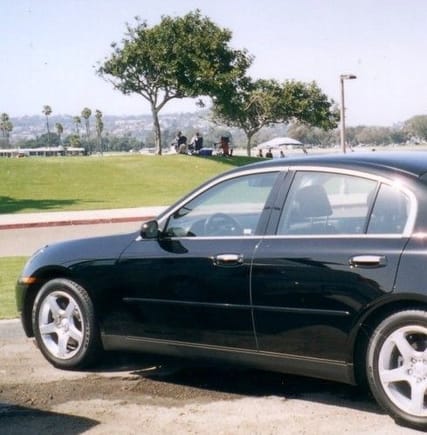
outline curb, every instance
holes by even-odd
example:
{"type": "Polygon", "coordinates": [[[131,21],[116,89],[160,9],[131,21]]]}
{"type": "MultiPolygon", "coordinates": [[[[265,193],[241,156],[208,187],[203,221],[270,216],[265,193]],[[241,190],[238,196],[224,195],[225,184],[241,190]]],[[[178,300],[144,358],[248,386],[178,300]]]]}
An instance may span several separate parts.
{"type": "Polygon", "coordinates": [[[155,218],[167,208],[166,206],[148,206],[147,207],[116,209],[105,209],[81,211],[50,212],[15,214],[0,214],[0,230],[10,230],[32,228],[53,227],[80,225],[109,224],[131,222],[141,222],[146,220],[155,218]]]}
{"type": "Polygon", "coordinates": [[[81,225],[104,224],[118,223],[133,222],[142,221],[155,218],[155,215],[145,216],[127,217],[105,218],[96,218],[74,219],[68,219],[53,221],[49,221],[45,222],[41,221],[37,222],[17,223],[4,224],[0,224],[0,230],[6,230],[31,228],[50,227],[58,226],[81,225]]]}

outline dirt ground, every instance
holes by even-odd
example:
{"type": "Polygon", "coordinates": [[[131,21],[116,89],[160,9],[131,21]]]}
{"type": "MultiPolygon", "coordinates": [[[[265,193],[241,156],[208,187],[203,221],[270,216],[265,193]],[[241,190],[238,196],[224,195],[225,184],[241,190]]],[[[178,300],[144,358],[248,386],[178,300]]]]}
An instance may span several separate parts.
{"type": "Polygon", "coordinates": [[[104,434],[329,434],[406,434],[419,432],[396,425],[393,420],[383,413],[367,394],[347,385],[280,374],[227,367],[202,366],[191,361],[182,361],[138,355],[108,354],[96,371],[70,372],[55,369],[46,362],[32,342],[14,331],[19,328],[18,322],[10,322],[6,333],[0,326],[0,434],[104,434]]]}

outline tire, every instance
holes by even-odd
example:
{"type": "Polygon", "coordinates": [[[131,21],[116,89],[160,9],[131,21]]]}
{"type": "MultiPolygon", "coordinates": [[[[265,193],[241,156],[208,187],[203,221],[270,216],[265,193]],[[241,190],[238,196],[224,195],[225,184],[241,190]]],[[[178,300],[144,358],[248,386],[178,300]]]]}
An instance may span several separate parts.
{"type": "Polygon", "coordinates": [[[423,430],[427,429],[427,312],[422,310],[407,310],[394,313],[381,322],[371,336],[367,350],[367,376],[369,385],[373,395],[381,407],[385,409],[396,421],[410,427],[423,430]]]}
{"type": "Polygon", "coordinates": [[[95,362],[101,349],[101,344],[98,326],[96,322],[92,301],[85,289],[73,281],[66,279],[53,279],[45,284],[40,290],[35,299],[32,314],[32,321],[35,338],[39,348],[46,359],[53,365],[58,368],[71,370],[80,369],[87,367],[95,362]]]}

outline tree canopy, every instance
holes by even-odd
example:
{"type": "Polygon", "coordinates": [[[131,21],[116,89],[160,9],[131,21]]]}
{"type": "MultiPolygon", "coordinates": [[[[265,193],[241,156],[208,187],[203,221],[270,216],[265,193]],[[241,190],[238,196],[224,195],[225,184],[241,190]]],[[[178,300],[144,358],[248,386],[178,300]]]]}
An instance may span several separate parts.
{"type": "Polygon", "coordinates": [[[12,132],[13,128],[13,124],[10,119],[9,115],[6,113],[2,113],[0,116],[0,130],[3,138],[6,144],[6,146],[10,146],[9,141],[10,133],[12,132]]]}
{"type": "Polygon", "coordinates": [[[405,129],[408,133],[410,135],[415,138],[419,140],[427,140],[427,115],[418,115],[408,119],[405,123],[405,129]]]}
{"type": "Polygon", "coordinates": [[[231,92],[244,75],[252,60],[245,50],[234,50],[229,45],[232,35],[229,30],[220,28],[208,18],[201,16],[200,10],[196,10],[181,17],[163,16],[159,24],[149,27],[146,22],[136,18],[133,26],[127,23],[127,32],[120,44],[112,43],[113,51],[96,70],[99,75],[112,83],[115,88],[126,94],[138,93],[150,103],[154,123],[155,141],[158,153],[161,154],[161,134],[158,113],[170,100],[201,96],[222,97],[231,92]]]}
{"type": "Polygon", "coordinates": [[[214,99],[213,115],[214,119],[229,126],[240,128],[245,132],[247,139],[247,152],[250,156],[252,144],[252,137],[263,127],[275,124],[296,121],[328,130],[336,127],[339,116],[334,104],[320,89],[315,82],[305,83],[299,81],[289,80],[282,83],[274,80],[260,80],[254,81],[248,78],[241,82],[227,98],[220,97],[214,99]]]}

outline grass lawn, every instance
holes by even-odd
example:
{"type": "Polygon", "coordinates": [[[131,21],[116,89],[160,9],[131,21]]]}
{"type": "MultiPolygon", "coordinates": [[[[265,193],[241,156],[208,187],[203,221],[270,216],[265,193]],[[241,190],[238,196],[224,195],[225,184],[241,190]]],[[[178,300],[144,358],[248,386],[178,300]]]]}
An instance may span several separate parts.
{"type": "Polygon", "coordinates": [[[4,257],[0,259],[0,319],[8,319],[15,318],[19,315],[16,310],[15,299],[15,285],[18,277],[26,261],[27,257],[4,257]]]}
{"type": "Polygon", "coordinates": [[[231,158],[217,157],[202,157],[178,155],[159,156],[155,155],[123,155],[125,156],[85,157],[41,157],[14,159],[0,158],[0,213],[11,213],[45,211],[76,210],[169,205],[185,193],[211,177],[232,168],[257,161],[257,158],[235,156],[231,158]]]}

